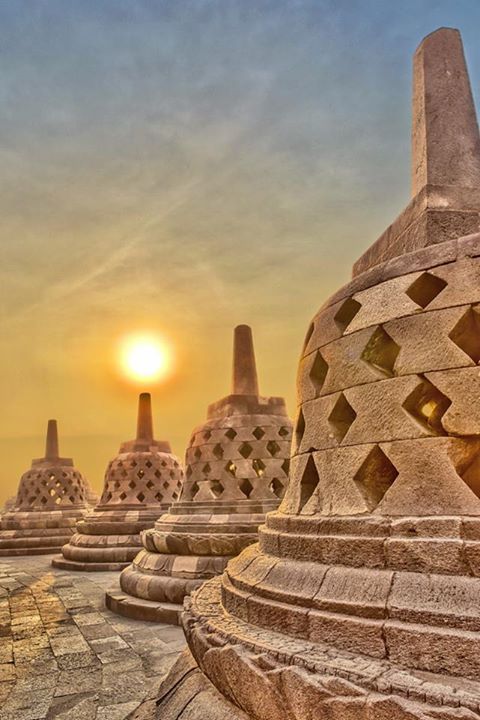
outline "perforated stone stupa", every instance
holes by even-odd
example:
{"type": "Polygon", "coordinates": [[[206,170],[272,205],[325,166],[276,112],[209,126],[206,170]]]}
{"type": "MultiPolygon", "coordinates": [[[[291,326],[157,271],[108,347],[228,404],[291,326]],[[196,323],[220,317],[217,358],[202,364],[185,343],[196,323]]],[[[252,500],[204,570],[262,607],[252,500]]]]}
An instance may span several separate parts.
{"type": "Polygon", "coordinates": [[[62,555],[51,561],[55,567],[76,570],[113,570],[125,568],[134,558],[141,547],[140,532],[145,529],[151,527],[160,514],[166,511],[179,496],[184,476],[180,460],[172,454],[169,442],[154,440],[150,393],[142,393],[139,398],[137,430],[136,439],[121,444],[119,454],[109,463],[105,475],[103,494],[98,505],[86,516],[77,523],[76,532],[62,549],[62,555]]]}
{"type": "Polygon", "coordinates": [[[480,718],[480,339],[480,140],[460,37],[457,30],[441,29],[424,39],[414,56],[413,144],[414,197],[407,210],[355,266],[355,279],[326,302],[309,327],[299,367],[298,408],[289,487],[279,510],[268,515],[258,542],[229,563],[223,577],[208,581],[187,600],[183,622],[192,656],[184,656],[161,687],[156,718],[249,718],[253,720],[476,720],[480,718]]]}
{"type": "Polygon", "coordinates": [[[221,573],[230,559],[256,540],[258,525],[264,521],[265,513],[277,507],[283,494],[288,475],[291,434],[291,423],[287,415],[284,399],[277,397],[261,397],[259,393],[251,329],[244,324],[234,329],[233,393],[208,407],[207,422],[194,430],[186,455],[186,481],[179,501],[157,521],[154,529],[142,533],[143,548],[134,561],[120,576],[121,591],[107,593],[107,606],[122,614],[147,620],[178,623],[184,597],[206,580],[221,573]]]}
{"type": "Polygon", "coordinates": [[[76,521],[87,512],[90,489],[84,477],[74,466],[72,458],[63,458],[59,456],[57,420],[49,420],[47,429],[45,457],[33,460],[31,468],[21,478],[13,508],[3,513],[0,519],[0,556],[28,555],[58,552],[74,531],[76,521]]]}

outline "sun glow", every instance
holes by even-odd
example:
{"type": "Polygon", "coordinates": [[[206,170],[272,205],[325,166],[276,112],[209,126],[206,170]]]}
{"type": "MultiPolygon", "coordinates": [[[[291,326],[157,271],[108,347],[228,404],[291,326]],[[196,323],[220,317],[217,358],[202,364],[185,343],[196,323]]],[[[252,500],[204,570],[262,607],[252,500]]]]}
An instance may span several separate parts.
{"type": "Polygon", "coordinates": [[[167,378],[171,374],[173,361],[171,349],[168,343],[162,338],[154,334],[135,334],[122,338],[120,345],[120,364],[122,372],[127,378],[137,383],[146,383],[159,382],[167,378]]]}

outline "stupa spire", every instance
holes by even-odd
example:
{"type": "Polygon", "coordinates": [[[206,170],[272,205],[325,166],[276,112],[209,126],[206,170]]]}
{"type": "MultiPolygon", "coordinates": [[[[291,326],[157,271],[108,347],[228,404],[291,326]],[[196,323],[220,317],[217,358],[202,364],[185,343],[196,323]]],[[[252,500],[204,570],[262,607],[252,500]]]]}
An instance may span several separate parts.
{"type": "Polygon", "coordinates": [[[46,439],[45,454],[45,459],[55,459],[59,457],[59,451],[58,432],[57,421],[53,419],[48,420],[46,439]]]}
{"type": "Polygon", "coordinates": [[[137,424],[137,440],[144,440],[146,441],[153,440],[153,423],[152,416],[151,397],[150,393],[142,393],[139,395],[137,424]]]}
{"type": "Polygon", "coordinates": [[[259,395],[257,374],[252,332],[251,328],[247,325],[237,325],[234,330],[233,367],[233,372],[232,393],[238,395],[259,395]]]}
{"type": "Polygon", "coordinates": [[[390,260],[429,246],[456,240],[461,237],[480,232],[480,137],[475,108],[459,30],[441,27],[423,39],[415,53],[413,63],[413,80],[411,150],[412,197],[406,208],[358,260],[353,267],[353,277],[390,260]]]}
{"type": "Polygon", "coordinates": [[[472,93],[460,34],[458,30],[450,28],[440,28],[423,39],[415,52],[413,64],[412,141],[412,196],[416,195],[427,185],[454,185],[464,187],[480,187],[480,136],[472,93]]]}

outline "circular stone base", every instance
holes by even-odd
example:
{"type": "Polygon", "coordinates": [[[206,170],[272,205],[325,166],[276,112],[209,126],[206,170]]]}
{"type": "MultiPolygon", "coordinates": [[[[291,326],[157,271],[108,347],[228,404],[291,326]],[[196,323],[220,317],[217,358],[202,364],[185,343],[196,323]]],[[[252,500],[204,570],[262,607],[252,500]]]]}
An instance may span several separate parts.
{"type": "Polygon", "coordinates": [[[41,539],[39,539],[39,547],[34,547],[28,546],[24,547],[6,548],[0,548],[0,557],[8,557],[23,556],[52,554],[60,552],[62,545],[58,547],[52,547],[40,546],[41,539]]]}
{"type": "Polygon", "coordinates": [[[112,589],[106,592],[106,606],[112,611],[123,616],[138,620],[158,623],[162,623],[174,625],[180,625],[181,617],[183,610],[183,605],[164,602],[158,602],[141,599],[128,595],[119,590],[112,589]]]}
{"type": "Polygon", "coordinates": [[[61,554],[52,559],[52,566],[59,569],[77,571],[120,571],[129,566],[130,562],[82,562],[69,560],[65,559],[61,554]]]}

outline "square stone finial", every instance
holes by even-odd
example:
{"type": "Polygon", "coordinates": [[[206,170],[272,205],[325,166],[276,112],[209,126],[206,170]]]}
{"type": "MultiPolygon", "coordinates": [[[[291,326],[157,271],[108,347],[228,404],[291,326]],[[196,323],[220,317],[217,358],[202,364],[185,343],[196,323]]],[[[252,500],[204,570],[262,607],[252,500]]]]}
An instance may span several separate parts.
{"type": "Polygon", "coordinates": [[[458,29],[440,28],[423,39],[415,53],[413,65],[412,137],[412,200],[400,215],[354,265],[353,277],[392,258],[432,245],[478,232],[480,228],[480,136],[461,37],[458,29]]]}
{"type": "Polygon", "coordinates": [[[247,325],[239,325],[234,329],[233,372],[233,376],[232,391],[234,395],[253,395],[258,396],[259,392],[252,332],[251,328],[247,325]]]}
{"type": "Polygon", "coordinates": [[[480,189],[480,137],[461,36],[457,29],[442,28],[424,38],[415,52],[413,66],[412,149],[412,196],[416,195],[427,185],[450,185],[480,189]]]}

